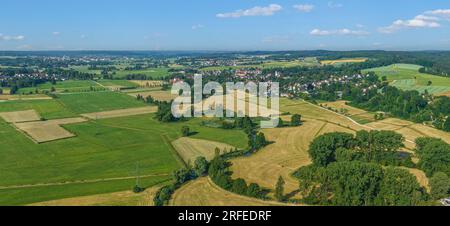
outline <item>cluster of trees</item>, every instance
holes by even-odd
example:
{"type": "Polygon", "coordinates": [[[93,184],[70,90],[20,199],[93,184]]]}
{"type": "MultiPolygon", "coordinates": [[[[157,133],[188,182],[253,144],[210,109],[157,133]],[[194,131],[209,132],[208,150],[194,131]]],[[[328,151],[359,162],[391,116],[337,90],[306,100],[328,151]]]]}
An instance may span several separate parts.
{"type": "Polygon", "coordinates": [[[440,172],[444,173],[448,176],[450,176],[450,145],[442,140],[435,138],[417,138],[416,141],[416,153],[420,159],[418,165],[419,168],[425,172],[428,177],[430,177],[440,172]]]}
{"type": "Polygon", "coordinates": [[[157,101],[150,95],[149,95],[146,97],[145,97],[142,95],[138,94],[136,97],[138,101],[142,101],[148,104],[154,104],[159,102],[157,101]]]}
{"type": "Polygon", "coordinates": [[[352,134],[338,132],[325,134],[315,139],[310,146],[309,153],[315,165],[323,167],[337,161],[357,161],[370,162],[394,166],[406,166],[410,167],[414,165],[411,160],[411,156],[397,151],[404,146],[403,142],[404,140],[403,136],[393,131],[358,131],[355,136],[352,134]]]}
{"type": "Polygon", "coordinates": [[[265,199],[268,191],[262,188],[256,183],[252,183],[248,185],[245,180],[240,178],[238,179],[232,179],[231,177],[232,173],[229,169],[231,163],[226,161],[224,157],[216,154],[215,158],[210,162],[208,173],[213,182],[222,188],[231,192],[242,195],[256,198],[265,199]]]}
{"type": "Polygon", "coordinates": [[[431,194],[429,195],[418,183],[416,177],[407,171],[396,166],[415,167],[409,156],[405,156],[398,151],[403,145],[404,138],[399,134],[391,131],[360,131],[355,135],[344,133],[331,133],[323,135],[315,139],[310,146],[309,152],[313,161],[312,165],[300,168],[294,175],[300,180],[300,190],[306,203],[320,205],[336,205],[369,206],[375,205],[390,206],[428,205],[432,201],[448,196],[450,187],[450,145],[439,139],[431,138],[420,138],[416,139],[417,147],[416,152],[420,160],[417,166],[425,172],[430,179],[431,194]]]}
{"type": "Polygon", "coordinates": [[[315,164],[305,167],[300,168],[294,175],[300,180],[300,190],[306,203],[316,205],[360,206],[372,206],[376,205],[385,206],[411,206],[424,204],[427,200],[427,194],[424,189],[418,183],[415,177],[406,170],[397,168],[389,167],[385,169],[378,164],[355,161],[339,161],[333,162],[326,166],[320,166],[315,164]]]}
{"type": "Polygon", "coordinates": [[[188,167],[177,170],[173,173],[173,178],[174,182],[171,184],[163,187],[158,191],[153,199],[155,206],[162,206],[167,204],[175,190],[179,188],[184,184],[191,180],[201,177],[206,176],[208,173],[209,164],[207,160],[203,157],[198,157],[195,161],[193,167],[189,166],[188,167]]]}
{"type": "MultiPolygon", "coordinates": [[[[370,93],[361,98],[351,96],[344,96],[345,99],[352,101],[351,105],[370,111],[383,111],[400,118],[410,120],[419,123],[431,121],[436,128],[450,132],[450,98],[445,96],[439,97],[435,97],[428,95],[422,95],[417,91],[403,91],[391,86],[385,86],[382,90],[382,92],[376,92],[370,93]]],[[[351,92],[356,94],[362,90],[356,89],[351,92]]]]}
{"type": "Polygon", "coordinates": [[[172,104],[173,103],[169,102],[164,101],[162,102],[157,102],[158,109],[156,113],[155,114],[155,118],[160,121],[163,122],[175,122],[181,120],[181,119],[174,117],[171,110],[172,104]]]}

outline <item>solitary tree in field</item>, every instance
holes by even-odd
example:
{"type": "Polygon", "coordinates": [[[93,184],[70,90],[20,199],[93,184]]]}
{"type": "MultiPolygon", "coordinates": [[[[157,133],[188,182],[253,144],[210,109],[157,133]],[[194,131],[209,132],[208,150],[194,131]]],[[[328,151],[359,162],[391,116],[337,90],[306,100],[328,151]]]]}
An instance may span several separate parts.
{"type": "Polygon", "coordinates": [[[183,126],[181,130],[182,132],[182,136],[187,137],[190,135],[190,128],[187,126],[183,126]]]}
{"type": "Polygon", "coordinates": [[[297,126],[301,125],[301,115],[297,114],[294,114],[291,119],[291,125],[293,126],[297,126]]]}
{"type": "Polygon", "coordinates": [[[278,179],[277,184],[276,182],[275,193],[275,198],[279,201],[281,202],[284,201],[284,194],[283,196],[284,191],[284,187],[285,183],[284,179],[280,176],[278,179]]]}

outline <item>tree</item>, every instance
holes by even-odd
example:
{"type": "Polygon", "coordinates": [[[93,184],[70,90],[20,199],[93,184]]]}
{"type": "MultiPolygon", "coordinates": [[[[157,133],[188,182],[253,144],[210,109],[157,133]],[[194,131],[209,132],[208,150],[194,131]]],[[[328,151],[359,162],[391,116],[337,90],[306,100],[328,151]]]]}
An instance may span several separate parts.
{"type": "Polygon", "coordinates": [[[262,148],[267,145],[267,143],[264,133],[260,132],[256,135],[255,140],[255,149],[258,150],[262,148]]]}
{"type": "Polygon", "coordinates": [[[190,134],[190,128],[188,126],[184,126],[181,128],[182,136],[184,137],[188,137],[190,134]]]}
{"type": "Polygon", "coordinates": [[[318,166],[325,166],[335,161],[336,161],[335,151],[339,148],[350,148],[353,142],[354,138],[352,134],[337,132],[335,133],[330,133],[320,136],[313,140],[308,151],[312,159],[314,164],[318,166]]]}
{"type": "Polygon", "coordinates": [[[199,177],[207,175],[208,169],[208,162],[205,157],[201,156],[199,158],[198,156],[194,163],[194,170],[197,176],[199,177]]]}
{"type": "Polygon", "coordinates": [[[291,120],[291,125],[293,126],[297,126],[301,125],[301,115],[297,114],[293,114],[295,115],[292,115],[291,120]]]}
{"type": "Polygon", "coordinates": [[[231,188],[232,192],[243,195],[244,194],[246,194],[247,190],[247,186],[246,181],[240,178],[238,179],[237,179],[232,182],[232,186],[231,188]]]}
{"type": "Polygon", "coordinates": [[[450,132],[450,117],[449,115],[443,125],[443,130],[449,132],[450,132]]]}
{"type": "Polygon", "coordinates": [[[55,87],[52,86],[51,88],[51,92],[55,92],[56,91],[55,87]]]}
{"type": "Polygon", "coordinates": [[[284,122],[280,116],[278,126],[276,127],[280,128],[284,127],[284,122]]]}
{"type": "Polygon", "coordinates": [[[431,177],[429,182],[431,190],[431,194],[432,198],[436,200],[440,199],[445,198],[448,196],[450,188],[450,180],[446,173],[441,172],[437,172],[431,177]]]}
{"type": "Polygon", "coordinates": [[[408,172],[407,170],[395,168],[390,167],[385,170],[383,179],[380,187],[380,191],[378,195],[377,202],[378,205],[387,206],[414,206],[420,204],[421,201],[424,201],[424,192],[417,181],[416,177],[408,172]]]}
{"type": "Polygon", "coordinates": [[[262,195],[262,191],[259,185],[255,183],[252,183],[248,186],[246,195],[250,197],[260,198],[262,195]]]}
{"type": "Polygon", "coordinates": [[[0,89],[0,95],[4,94],[3,93],[3,89],[0,89]]]}
{"type": "Polygon", "coordinates": [[[281,202],[284,201],[285,197],[284,196],[284,187],[285,183],[284,179],[280,176],[278,179],[278,180],[275,187],[275,198],[279,201],[281,202]]]}
{"type": "Polygon", "coordinates": [[[445,174],[450,175],[450,145],[443,141],[439,139],[428,138],[416,139],[418,146],[417,144],[416,152],[420,160],[418,164],[419,168],[423,170],[429,178],[435,174],[435,173],[440,172],[447,173],[445,174]]]}

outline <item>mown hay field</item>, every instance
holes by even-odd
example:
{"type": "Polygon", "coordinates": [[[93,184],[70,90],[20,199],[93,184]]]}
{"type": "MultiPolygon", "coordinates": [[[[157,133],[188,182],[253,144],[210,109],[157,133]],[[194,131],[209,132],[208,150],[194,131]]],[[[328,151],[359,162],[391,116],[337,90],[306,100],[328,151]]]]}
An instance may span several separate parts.
{"type": "Polygon", "coordinates": [[[152,96],[155,100],[162,101],[170,101],[176,98],[178,96],[176,95],[171,94],[171,91],[156,90],[154,91],[148,91],[132,93],[129,93],[130,96],[136,97],[139,95],[144,97],[145,98],[148,96],[152,96]]]}
{"type": "Polygon", "coordinates": [[[40,118],[38,114],[35,110],[25,110],[27,111],[22,111],[6,112],[0,113],[0,117],[2,117],[6,122],[13,123],[23,122],[36,121],[40,120],[40,118]]]}
{"type": "Polygon", "coordinates": [[[147,189],[141,193],[135,193],[130,190],[129,191],[125,191],[110,193],[70,198],[41,202],[30,204],[30,206],[153,206],[153,199],[156,193],[161,186],[156,185],[147,189]]]}
{"type": "Polygon", "coordinates": [[[348,58],[350,59],[346,59],[330,60],[324,60],[319,62],[323,65],[336,65],[350,63],[362,63],[367,61],[369,59],[365,58],[348,58]]]}
{"type": "Polygon", "coordinates": [[[182,137],[172,142],[172,144],[182,158],[186,163],[194,163],[197,157],[204,157],[208,160],[214,159],[215,153],[215,149],[218,148],[222,154],[224,150],[228,152],[228,151],[236,149],[233,146],[223,143],[199,139],[195,139],[186,137],[182,137]]]}
{"type": "Polygon", "coordinates": [[[80,114],[84,117],[95,120],[100,119],[113,118],[130,116],[147,114],[154,113],[158,110],[156,106],[145,106],[147,107],[131,108],[125,109],[115,110],[100,112],[94,112],[92,113],[80,114]]]}
{"type": "Polygon", "coordinates": [[[216,185],[208,178],[204,177],[190,182],[179,189],[173,194],[172,198],[169,203],[169,205],[174,206],[275,206],[286,205],[286,204],[268,201],[261,200],[238,195],[224,190],[216,185]]]}

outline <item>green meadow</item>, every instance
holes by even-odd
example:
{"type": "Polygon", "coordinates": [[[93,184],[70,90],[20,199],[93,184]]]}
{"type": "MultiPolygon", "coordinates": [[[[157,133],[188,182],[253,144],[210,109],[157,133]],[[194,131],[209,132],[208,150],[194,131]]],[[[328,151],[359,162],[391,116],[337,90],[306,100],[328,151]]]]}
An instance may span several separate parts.
{"type": "Polygon", "coordinates": [[[144,75],[148,77],[149,78],[157,79],[159,78],[168,76],[169,74],[168,68],[149,68],[151,69],[137,70],[123,70],[115,71],[113,75],[114,77],[119,79],[124,78],[128,75],[144,75]]]}
{"type": "Polygon", "coordinates": [[[141,107],[146,105],[142,102],[138,101],[134,98],[125,94],[116,92],[87,92],[89,93],[65,94],[59,94],[57,99],[64,107],[68,109],[72,112],[79,114],[97,112],[130,108],[141,107]]]}
{"type": "Polygon", "coordinates": [[[12,101],[0,102],[0,112],[7,112],[18,111],[31,110],[33,109],[37,111],[41,117],[48,119],[55,119],[73,117],[78,116],[67,108],[56,99],[50,99],[48,100],[18,100],[12,101]]]}
{"type": "Polygon", "coordinates": [[[152,114],[101,120],[63,126],[77,136],[73,138],[41,144],[36,144],[5,122],[0,120],[0,133],[2,137],[0,141],[0,168],[2,172],[0,176],[0,187],[48,183],[59,183],[124,177],[123,181],[106,182],[25,188],[0,189],[0,205],[16,205],[62,198],[110,192],[131,189],[134,181],[125,178],[136,176],[136,166],[138,162],[140,175],[159,175],[151,178],[149,185],[167,181],[173,171],[183,166],[169,142],[180,138],[182,126],[187,125],[196,133],[193,138],[204,139],[226,143],[241,148],[247,147],[246,135],[241,130],[229,130],[225,133],[220,129],[201,126],[201,119],[193,119],[187,122],[179,123],[162,123],[154,119],[152,114]]]}
{"type": "Polygon", "coordinates": [[[127,80],[99,80],[98,83],[104,86],[119,86],[123,87],[134,88],[138,86],[134,83],[127,80]]]}
{"type": "Polygon", "coordinates": [[[405,64],[396,64],[388,66],[383,67],[368,69],[363,72],[367,72],[371,71],[376,73],[380,78],[386,76],[387,80],[394,86],[403,90],[416,90],[420,92],[425,92],[426,89],[430,93],[434,94],[438,94],[450,91],[450,78],[432,75],[418,72],[421,66],[417,65],[405,64]],[[431,85],[428,83],[431,82],[431,85]]]}
{"type": "Polygon", "coordinates": [[[102,88],[100,85],[93,81],[87,80],[68,80],[64,81],[59,81],[55,84],[54,85],[50,82],[45,83],[37,85],[36,87],[31,87],[23,88],[19,89],[18,93],[23,94],[33,93],[37,90],[40,92],[45,91],[49,91],[54,87],[56,91],[61,92],[83,92],[88,91],[92,88],[90,87],[97,89],[102,88]]]}

